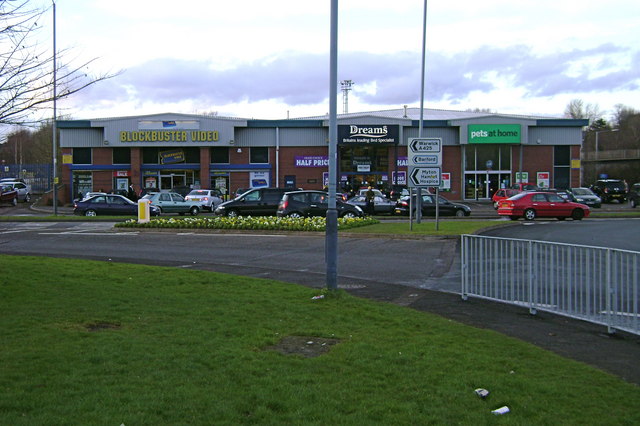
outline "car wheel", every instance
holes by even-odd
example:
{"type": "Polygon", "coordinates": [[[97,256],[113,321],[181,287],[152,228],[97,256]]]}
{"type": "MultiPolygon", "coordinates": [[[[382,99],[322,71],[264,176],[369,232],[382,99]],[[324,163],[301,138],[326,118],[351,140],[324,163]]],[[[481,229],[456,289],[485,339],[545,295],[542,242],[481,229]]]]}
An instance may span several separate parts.
{"type": "Polygon", "coordinates": [[[158,210],[158,215],[159,215],[163,212],[161,207],[157,206],[158,210]]]}
{"type": "Polygon", "coordinates": [[[12,199],[11,204],[12,206],[16,206],[17,204],[17,197],[16,197],[12,199]]]}
{"type": "Polygon", "coordinates": [[[84,215],[89,217],[93,217],[97,216],[97,212],[94,210],[90,209],[85,211],[84,215]]]}
{"type": "Polygon", "coordinates": [[[584,211],[581,209],[575,209],[572,213],[572,219],[575,220],[582,220],[582,219],[584,216],[584,211]]]}
{"type": "Polygon", "coordinates": [[[233,218],[238,217],[239,215],[238,211],[234,209],[232,209],[228,211],[226,215],[233,218]]]}
{"type": "Polygon", "coordinates": [[[287,217],[294,218],[301,218],[303,217],[300,213],[296,212],[292,212],[288,214],[287,213],[287,217]]]}
{"type": "Polygon", "coordinates": [[[631,208],[635,208],[637,205],[637,203],[635,199],[630,199],[629,202],[631,208]]]}
{"type": "Polygon", "coordinates": [[[351,212],[347,212],[341,216],[344,218],[355,218],[357,217],[355,213],[351,212]]]}
{"type": "Polygon", "coordinates": [[[461,209],[457,210],[456,209],[455,216],[458,217],[464,217],[465,215],[465,214],[464,210],[459,210],[461,209]]]}
{"type": "Polygon", "coordinates": [[[524,213],[524,218],[527,220],[534,220],[536,216],[536,213],[534,209],[526,209],[524,213]]]}
{"type": "Polygon", "coordinates": [[[29,203],[31,201],[31,197],[30,194],[26,194],[25,197],[24,201],[25,203],[29,203]]]}
{"type": "Polygon", "coordinates": [[[194,206],[194,207],[191,208],[189,212],[192,216],[197,216],[199,214],[200,210],[199,208],[194,206]]]}

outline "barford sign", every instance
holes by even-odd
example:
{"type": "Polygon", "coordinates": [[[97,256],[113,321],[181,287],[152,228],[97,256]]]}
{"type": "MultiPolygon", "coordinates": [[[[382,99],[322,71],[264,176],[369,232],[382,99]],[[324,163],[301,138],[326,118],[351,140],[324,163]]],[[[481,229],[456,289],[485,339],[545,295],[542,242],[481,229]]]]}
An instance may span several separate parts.
{"type": "Polygon", "coordinates": [[[398,144],[399,138],[399,125],[338,125],[338,144],[348,145],[349,144],[373,144],[377,145],[382,144],[398,144]]]}

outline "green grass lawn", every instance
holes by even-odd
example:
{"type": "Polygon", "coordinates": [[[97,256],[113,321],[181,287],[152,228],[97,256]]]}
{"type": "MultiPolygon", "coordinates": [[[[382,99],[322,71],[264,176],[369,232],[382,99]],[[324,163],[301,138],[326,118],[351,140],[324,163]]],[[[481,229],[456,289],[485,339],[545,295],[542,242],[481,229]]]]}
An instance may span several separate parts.
{"type": "Polygon", "coordinates": [[[409,235],[443,235],[441,236],[452,235],[471,234],[479,230],[494,226],[508,225],[512,222],[508,220],[495,219],[497,220],[440,220],[438,224],[438,229],[437,231],[435,221],[422,221],[420,224],[414,223],[411,230],[409,222],[382,222],[380,223],[347,230],[350,233],[365,233],[386,234],[409,235]]]}
{"type": "Polygon", "coordinates": [[[0,267],[6,272],[0,282],[0,425],[80,424],[85,425],[249,424],[392,424],[640,424],[640,388],[583,364],[568,360],[523,342],[490,331],[469,327],[436,316],[393,305],[358,299],[341,292],[312,301],[320,291],[280,282],[183,269],[47,258],[0,256],[0,267]],[[288,336],[302,336],[307,348],[324,338],[338,340],[326,354],[312,358],[266,349],[288,336]],[[492,392],[486,401],[477,397],[473,390],[482,386],[492,392]],[[490,411],[506,404],[511,413],[496,418],[490,411]]]}

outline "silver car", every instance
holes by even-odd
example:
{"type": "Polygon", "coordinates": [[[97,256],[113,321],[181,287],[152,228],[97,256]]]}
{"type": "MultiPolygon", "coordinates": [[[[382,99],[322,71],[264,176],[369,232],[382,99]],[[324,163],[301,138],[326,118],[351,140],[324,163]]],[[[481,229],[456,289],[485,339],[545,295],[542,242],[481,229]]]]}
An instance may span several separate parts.
{"type": "Polygon", "coordinates": [[[202,209],[212,211],[223,201],[220,193],[218,190],[204,189],[199,189],[193,190],[185,197],[185,200],[194,202],[199,203],[202,209]]]}
{"type": "Polygon", "coordinates": [[[6,185],[10,186],[17,191],[18,195],[17,199],[19,201],[27,203],[31,201],[31,187],[23,182],[15,181],[10,182],[2,182],[2,185],[6,185]]]}

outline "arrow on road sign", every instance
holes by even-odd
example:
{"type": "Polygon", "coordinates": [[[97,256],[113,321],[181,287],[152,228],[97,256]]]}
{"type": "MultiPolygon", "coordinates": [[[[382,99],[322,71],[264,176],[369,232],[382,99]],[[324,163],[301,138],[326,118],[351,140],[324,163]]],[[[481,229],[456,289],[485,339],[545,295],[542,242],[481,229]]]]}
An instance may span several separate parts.
{"type": "Polygon", "coordinates": [[[412,160],[413,164],[422,165],[440,165],[440,156],[437,154],[424,154],[420,155],[413,155],[412,160]]]}

